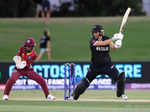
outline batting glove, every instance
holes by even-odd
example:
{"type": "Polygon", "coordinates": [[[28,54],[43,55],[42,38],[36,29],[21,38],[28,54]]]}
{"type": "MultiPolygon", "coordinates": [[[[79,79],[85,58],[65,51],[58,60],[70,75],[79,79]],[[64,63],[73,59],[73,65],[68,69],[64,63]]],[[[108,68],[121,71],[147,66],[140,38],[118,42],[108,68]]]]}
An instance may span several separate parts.
{"type": "Polygon", "coordinates": [[[113,35],[112,40],[114,41],[119,40],[123,40],[123,36],[125,36],[121,33],[117,33],[113,35]]]}
{"type": "Polygon", "coordinates": [[[115,40],[114,47],[117,48],[121,48],[122,46],[122,40],[117,40],[116,42],[115,40]]]}

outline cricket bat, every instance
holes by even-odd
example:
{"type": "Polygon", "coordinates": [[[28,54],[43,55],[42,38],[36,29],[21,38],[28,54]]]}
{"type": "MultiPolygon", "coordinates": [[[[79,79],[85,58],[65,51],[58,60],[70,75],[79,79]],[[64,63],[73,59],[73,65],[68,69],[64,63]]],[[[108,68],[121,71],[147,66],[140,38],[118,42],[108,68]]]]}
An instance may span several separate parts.
{"type": "Polygon", "coordinates": [[[120,32],[119,30],[120,33],[123,32],[123,29],[127,21],[129,15],[131,11],[131,8],[128,8],[125,13],[122,19],[121,25],[120,28],[120,32]]]}

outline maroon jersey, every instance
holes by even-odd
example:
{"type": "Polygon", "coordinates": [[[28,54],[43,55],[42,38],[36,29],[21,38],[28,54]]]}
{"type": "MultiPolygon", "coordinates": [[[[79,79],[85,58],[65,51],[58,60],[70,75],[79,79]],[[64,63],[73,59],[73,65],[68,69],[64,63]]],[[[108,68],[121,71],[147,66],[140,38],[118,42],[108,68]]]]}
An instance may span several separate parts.
{"type": "Polygon", "coordinates": [[[25,46],[21,47],[18,51],[17,56],[20,56],[22,60],[22,61],[26,61],[27,63],[26,67],[23,69],[29,69],[31,64],[32,64],[32,62],[36,59],[37,55],[37,54],[33,49],[30,53],[26,53],[24,47],[25,46]]]}

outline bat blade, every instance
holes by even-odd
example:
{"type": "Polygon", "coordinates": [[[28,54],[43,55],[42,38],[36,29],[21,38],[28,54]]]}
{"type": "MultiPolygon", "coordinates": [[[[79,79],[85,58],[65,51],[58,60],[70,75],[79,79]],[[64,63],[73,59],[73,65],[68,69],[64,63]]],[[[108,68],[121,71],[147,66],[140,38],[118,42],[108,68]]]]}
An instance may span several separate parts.
{"type": "Polygon", "coordinates": [[[120,32],[122,32],[123,28],[125,25],[127,21],[129,15],[131,11],[131,8],[128,8],[125,13],[122,19],[122,22],[120,28],[120,32]]]}

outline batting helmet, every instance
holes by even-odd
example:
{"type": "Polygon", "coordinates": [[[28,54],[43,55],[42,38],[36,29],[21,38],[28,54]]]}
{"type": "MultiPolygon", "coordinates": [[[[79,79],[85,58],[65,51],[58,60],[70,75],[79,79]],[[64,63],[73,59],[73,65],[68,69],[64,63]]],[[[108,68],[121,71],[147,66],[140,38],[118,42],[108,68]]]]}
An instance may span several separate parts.
{"type": "Polygon", "coordinates": [[[99,32],[101,37],[104,33],[104,29],[102,25],[94,25],[93,29],[92,30],[92,34],[96,32],[99,32]]]}
{"type": "Polygon", "coordinates": [[[31,37],[27,38],[27,39],[24,44],[25,47],[30,46],[34,47],[35,45],[35,40],[31,37]]]}

